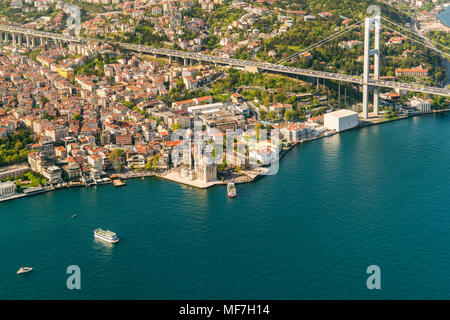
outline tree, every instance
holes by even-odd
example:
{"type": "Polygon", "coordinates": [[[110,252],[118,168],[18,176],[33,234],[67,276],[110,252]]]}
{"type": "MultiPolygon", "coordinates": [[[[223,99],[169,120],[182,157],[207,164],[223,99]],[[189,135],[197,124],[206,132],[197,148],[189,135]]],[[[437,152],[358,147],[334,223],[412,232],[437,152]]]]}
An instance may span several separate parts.
{"type": "Polygon", "coordinates": [[[260,117],[262,120],[266,120],[267,112],[264,110],[260,110],[260,114],[259,112],[260,117]]]}
{"type": "Polygon", "coordinates": [[[44,96],[43,95],[40,99],[41,106],[46,106],[44,105],[50,101],[50,100],[44,96]]]}
{"type": "Polygon", "coordinates": [[[158,155],[154,155],[152,159],[152,167],[155,168],[157,167],[159,161],[159,157],[158,155]]]}
{"type": "Polygon", "coordinates": [[[152,168],[152,162],[148,160],[147,159],[146,165],[145,163],[144,169],[148,170],[152,170],[153,166],[152,168]]]}
{"type": "Polygon", "coordinates": [[[116,148],[118,149],[114,149],[109,155],[108,158],[111,162],[112,163],[115,170],[120,172],[123,166],[122,159],[124,153],[122,149],[116,148]]]}
{"type": "Polygon", "coordinates": [[[159,161],[159,157],[158,155],[154,155],[151,160],[147,160],[147,162],[144,167],[144,169],[149,170],[155,170],[157,168],[159,161]]]}
{"type": "Polygon", "coordinates": [[[112,161],[118,161],[122,159],[123,154],[123,150],[119,148],[116,148],[110,153],[109,158],[112,161]]]}
{"type": "Polygon", "coordinates": [[[72,117],[73,120],[80,121],[82,118],[81,114],[77,113],[75,113],[72,117]]]}
{"type": "Polygon", "coordinates": [[[387,119],[392,119],[396,117],[397,115],[397,114],[396,110],[391,107],[387,112],[386,112],[384,117],[387,119]]]}
{"type": "Polygon", "coordinates": [[[44,112],[43,117],[45,119],[49,120],[49,121],[54,119],[54,117],[50,115],[46,112],[44,112]]]}
{"type": "Polygon", "coordinates": [[[259,122],[255,124],[254,129],[255,130],[257,139],[259,140],[260,130],[262,127],[263,129],[263,125],[259,122]]]}
{"type": "Polygon", "coordinates": [[[287,110],[284,115],[284,116],[287,122],[288,121],[293,121],[297,119],[298,117],[298,111],[296,110],[287,110]]]}
{"type": "Polygon", "coordinates": [[[274,111],[269,111],[267,114],[266,118],[268,119],[266,120],[270,120],[269,121],[275,118],[275,114],[274,111]]]}
{"type": "Polygon", "coordinates": [[[444,97],[440,96],[435,96],[432,101],[431,104],[432,109],[441,109],[446,107],[447,105],[446,99],[444,97]]]}
{"type": "Polygon", "coordinates": [[[33,138],[30,131],[21,129],[17,133],[7,136],[6,138],[0,139],[0,166],[3,166],[18,163],[25,162],[29,151],[25,146],[33,142],[33,138]]]}
{"type": "Polygon", "coordinates": [[[132,109],[136,106],[135,103],[134,103],[131,101],[123,101],[122,103],[127,107],[130,109],[132,109]]]}

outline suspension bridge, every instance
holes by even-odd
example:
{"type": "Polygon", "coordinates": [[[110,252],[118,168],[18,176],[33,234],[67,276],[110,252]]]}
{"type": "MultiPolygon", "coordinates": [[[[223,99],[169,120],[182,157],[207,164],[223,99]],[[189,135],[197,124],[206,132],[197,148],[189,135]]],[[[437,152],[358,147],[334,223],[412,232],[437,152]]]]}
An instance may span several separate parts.
{"type": "Polygon", "coordinates": [[[352,83],[363,86],[363,107],[362,118],[368,118],[369,108],[369,88],[372,87],[374,92],[373,113],[378,116],[379,110],[379,88],[386,88],[425,93],[438,96],[450,97],[450,90],[445,88],[427,86],[416,83],[407,83],[380,79],[380,63],[381,59],[380,40],[380,30],[381,26],[435,51],[448,59],[449,54],[438,49],[438,46],[445,47],[450,53],[450,48],[436,43],[411,30],[407,29],[378,15],[368,17],[337,32],[322,40],[275,63],[271,63],[230,58],[198,53],[167,49],[135,44],[84,38],[36,30],[10,25],[0,25],[0,41],[12,42],[14,46],[34,47],[38,43],[43,44],[52,41],[58,44],[67,43],[73,43],[81,47],[91,42],[114,44],[135,52],[151,54],[157,56],[168,57],[171,63],[174,59],[179,59],[185,66],[196,62],[244,68],[252,68],[262,71],[287,75],[304,76],[312,78],[334,80],[340,82],[352,83]],[[363,75],[352,75],[298,68],[286,65],[295,58],[318,47],[322,46],[348,33],[357,28],[362,28],[364,24],[364,46],[363,75]],[[374,56],[374,65],[373,75],[370,74],[370,56],[374,56]],[[371,50],[371,29],[374,33],[374,46],[371,50]],[[394,30],[394,26],[403,31],[394,30]],[[386,22],[382,24],[382,20],[386,22]]]}

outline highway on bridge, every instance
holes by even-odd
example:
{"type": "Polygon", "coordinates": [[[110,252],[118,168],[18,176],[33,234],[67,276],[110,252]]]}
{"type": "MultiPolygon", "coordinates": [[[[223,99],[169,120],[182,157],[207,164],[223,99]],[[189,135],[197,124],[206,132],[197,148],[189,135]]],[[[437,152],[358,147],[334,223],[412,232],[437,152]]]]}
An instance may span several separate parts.
{"type": "MultiPolygon", "coordinates": [[[[269,63],[221,57],[199,53],[181,51],[134,44],[84,38],[42,31],[9,25],[0,25],[0,31],[27,35],[42,38],[47,38],[61,41],[79,43],[85,43],[93,41],[118,45],[126,49],[142,53],[148,53],[170,57],[194,60],[200,62],[207,62],[222,65],[245,68],[246,67],[256,67],[261,71],[266,71],[289,75],[298,75],[317,78],[347,82],[361,85],[364,84],[361,76],[353,76],[298,68],[269,63]]],[[[450,97],[450,89],[425,86],[418,84],[401,83],[392,81],[370,80],[368,84],[374,86],[418,92],[450,97]]]]}

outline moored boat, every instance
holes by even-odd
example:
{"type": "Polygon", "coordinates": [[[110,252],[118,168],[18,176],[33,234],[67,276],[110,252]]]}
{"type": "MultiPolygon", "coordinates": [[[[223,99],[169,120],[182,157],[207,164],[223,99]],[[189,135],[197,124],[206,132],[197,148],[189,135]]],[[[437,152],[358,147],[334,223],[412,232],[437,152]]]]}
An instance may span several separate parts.
{"type": "Polygon", "coordinates": [[[231,182],[227,184],[227,193],[228,197],[235,197],[237,196],[235,184],[232,182],[231,182]]]}

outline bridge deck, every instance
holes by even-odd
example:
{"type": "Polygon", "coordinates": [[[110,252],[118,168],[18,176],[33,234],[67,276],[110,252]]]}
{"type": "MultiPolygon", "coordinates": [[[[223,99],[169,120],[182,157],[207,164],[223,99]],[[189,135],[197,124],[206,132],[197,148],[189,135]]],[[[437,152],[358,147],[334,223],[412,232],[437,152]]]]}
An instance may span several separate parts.
{"type": "MultiPolygon", "coordinates": [[[[97,41],[103,43],[109,43],[119,45],[126,49],[144,53],[149,53],[171,57],[195,60],[201,62],[208,62],[221,65],[225,65],[237,67],[256,67],[262,71],[267,71],[285,74],[299,75],[346,82],[353,83],[361,85],[364,84],[362,77],[325,72],[284,66],[283,65],[221,57],[214,56],[201,53],[195,53],[141,45],[100,40],[87,39],[78,37],[30,29],[9,25],[0,25],[0,31],[23,34],[68,42],[84,43],[92,41],[97,41]]],[[[419,92],[450,97],[450,90],[443,88],[439,88],[391,81],[371,80],[367,85],[419,92]]]]}

